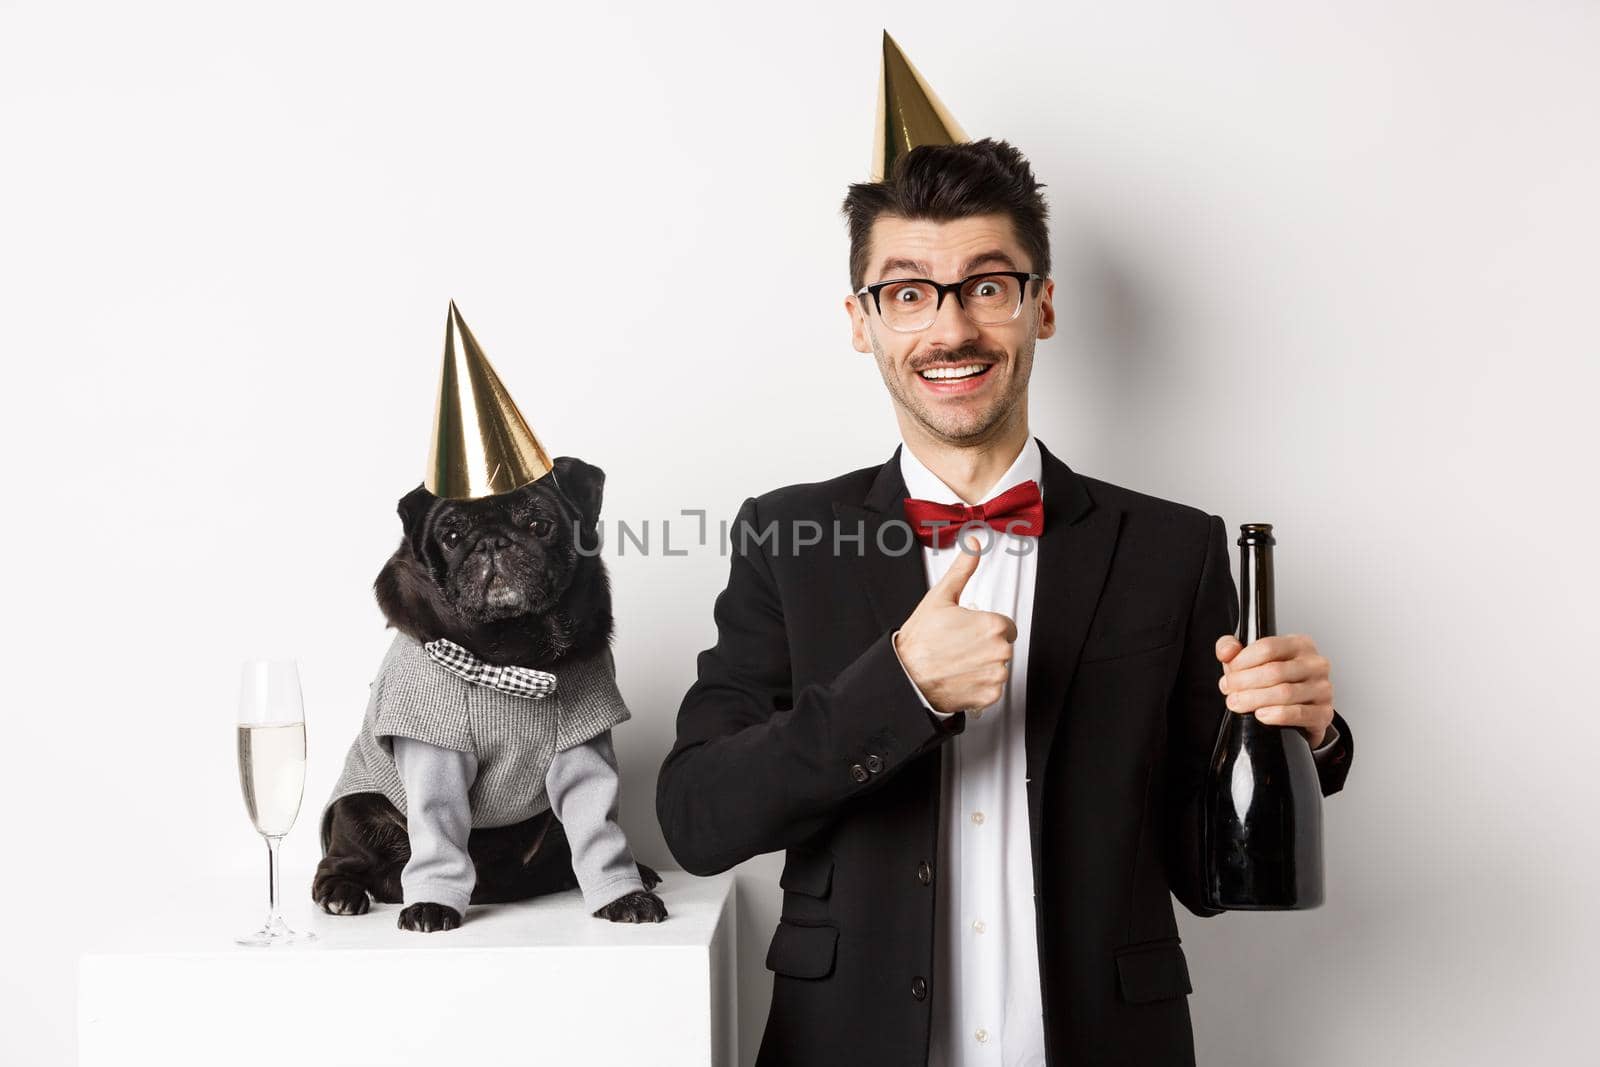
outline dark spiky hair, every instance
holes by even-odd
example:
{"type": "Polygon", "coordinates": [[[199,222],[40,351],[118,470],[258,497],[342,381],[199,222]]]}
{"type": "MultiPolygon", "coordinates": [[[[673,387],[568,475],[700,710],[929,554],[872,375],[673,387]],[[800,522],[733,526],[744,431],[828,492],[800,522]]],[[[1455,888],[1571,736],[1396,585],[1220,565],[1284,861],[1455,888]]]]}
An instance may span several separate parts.
{"type": "Polygon", "coordinates": [[[942,222],[983,214],[997,213],[1009,216],[1032,271],[1048,277],[1050,264],[1047,205],[1027,159],[1008,142],[987,138],[975,142],[917,146],[898,159],[886,181],[851,184],[842,206],[850,236],[850,285],[857,290],[863,283],[868,263],[872,224],[882,215],[942,222]]]}

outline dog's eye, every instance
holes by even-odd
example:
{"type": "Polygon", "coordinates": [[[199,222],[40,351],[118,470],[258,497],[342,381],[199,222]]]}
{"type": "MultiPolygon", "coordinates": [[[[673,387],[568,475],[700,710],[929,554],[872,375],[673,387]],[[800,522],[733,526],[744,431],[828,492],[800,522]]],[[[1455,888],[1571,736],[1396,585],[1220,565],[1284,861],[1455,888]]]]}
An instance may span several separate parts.
{"type": "Polygon", "coordinates": [[[453,529],[442,532],[441,539],[447,547],[454,547],[460,538],[459,532],[453,529]]]}
{"type": "Polygon", "coordinates": [[[535,534],[542,537],[548,535],[551,531],[553,525],[549,519],[541,517],[534,519],[531,524],[531,528],[535,534]]]}

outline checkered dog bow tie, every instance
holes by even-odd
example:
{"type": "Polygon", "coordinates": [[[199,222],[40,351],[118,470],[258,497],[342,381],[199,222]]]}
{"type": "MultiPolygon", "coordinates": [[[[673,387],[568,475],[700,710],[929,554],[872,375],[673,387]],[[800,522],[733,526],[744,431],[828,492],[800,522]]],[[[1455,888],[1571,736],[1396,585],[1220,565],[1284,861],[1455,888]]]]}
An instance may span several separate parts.
{"type": "Polygon", "coordinates": [[[558,679],[554,674],[531,668],[516,666],[497,666],[486,663],[461,646],[447,639],[440,638],[423,644],[425,651],[444,668],[472,683],[492,688],[514,696],[530,699],[542,699],[555,691],[558,679]]]}

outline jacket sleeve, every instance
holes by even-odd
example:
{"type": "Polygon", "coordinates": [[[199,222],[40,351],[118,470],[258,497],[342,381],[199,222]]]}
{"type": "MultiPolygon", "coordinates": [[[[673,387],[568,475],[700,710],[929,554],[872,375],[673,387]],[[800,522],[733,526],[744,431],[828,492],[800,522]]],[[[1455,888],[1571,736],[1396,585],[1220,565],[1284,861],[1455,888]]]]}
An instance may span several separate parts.
{"type": "MultiPolygon", "coordinates": [[[[1193,914],[1208,917],[1221,912],[1202,903],[1203,867],[1201,828],[1203,792],[1212,752],[1229,711],[1218,683],[1224,668],[1215,655],[1215,643],[1222,635],[1237,632],[1239,614],[1237,589],[1230,568],[1226,526],[1220,516],[1210,516],[1205,554],[1192,605],[1179,672],[1169,701],[1167,755],[1167,867],[1173,895],[1193,914]]],[[[1333,722],[1339,736],[1314,757],[1322,793],[1326,796],[1342,788],[1354,747],[1347,722],[1336,712],[1333,722]]]]}
{"type": "Polygon", "coordinates": [[[1336,731],[1337,735],[1325,741],[1323,747],[1313,750],[1321,785],[1322,794],[1326,796],[1338,792],[1343,788],[1353,754],[1353,735],[1348,724],[1335,708],[1333,721],[1330,726],[1330,734],[1336,731]]]}
{"type": "Polygon", "coordinates": [[[735,521],[728,584],[714,602],[717,643],[698,656],[698,677],[683,699],[677,718],[677,740],[662,764],[657,787],[657,813],[669,850],[686,871],[698,875],[717,873],[755,855],[783,849],[814,834],[854,798],[871,791],[902,765],[965,729],[965,712],[943,721],[929,712],[902,668],[892,644],[893,628],[886,629],[832,679],[793,690],[787,626],[779,588],[761,542],[740,533],[761,530],[755,498],[746,498],[735,521]]]}

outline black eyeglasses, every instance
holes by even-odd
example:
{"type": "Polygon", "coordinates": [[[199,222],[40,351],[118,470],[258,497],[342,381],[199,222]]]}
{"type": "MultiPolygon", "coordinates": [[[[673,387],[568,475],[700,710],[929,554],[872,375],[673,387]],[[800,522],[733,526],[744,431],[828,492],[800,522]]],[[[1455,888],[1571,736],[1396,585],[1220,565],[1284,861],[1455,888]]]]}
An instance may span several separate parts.
{"type": "Polygon", "coordinates": [[[1020,312],[1027,282],[1043,280],[1042,274],[1017,271],[996,271],[972,275],[953,283],[941,283],[928,279],[891,279],[863,286],[854,293],[859,299],[870,294],[879,317],[892,329],[901,332],[916,332],[934,324],[946,293],[954,293],[960,307],[969,320],[980,325],[998,325],[1014,320],[1020,312]],[[888,310],[884,308],[884,293],[888,295],[888,310]]]}

